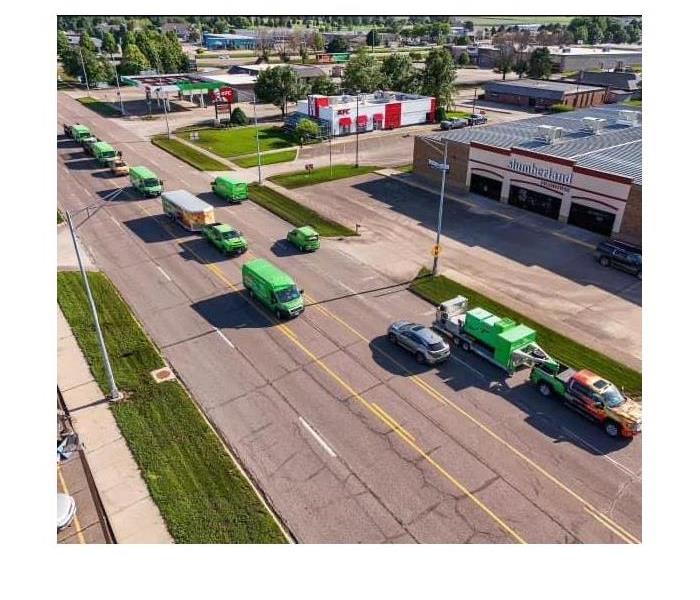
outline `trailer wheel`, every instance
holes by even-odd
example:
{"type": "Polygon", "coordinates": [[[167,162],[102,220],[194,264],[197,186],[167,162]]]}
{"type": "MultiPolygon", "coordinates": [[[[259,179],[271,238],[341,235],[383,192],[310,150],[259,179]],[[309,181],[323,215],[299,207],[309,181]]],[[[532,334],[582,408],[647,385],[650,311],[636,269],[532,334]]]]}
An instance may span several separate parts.
{"type": "Polygon", "coordinates": [[[611,437],[618,437],[620,434],[620,427],[616,422],[611,420],[607,420],[604,424],[604,428],[606,433],[611,437]]]}
{"type": "Polygon", "coordinates": [[[552,394],[552,389],[550,385],[546,382],[541,382],[538,386],[538,390],[542,396],[548,397],[552,394]]]}

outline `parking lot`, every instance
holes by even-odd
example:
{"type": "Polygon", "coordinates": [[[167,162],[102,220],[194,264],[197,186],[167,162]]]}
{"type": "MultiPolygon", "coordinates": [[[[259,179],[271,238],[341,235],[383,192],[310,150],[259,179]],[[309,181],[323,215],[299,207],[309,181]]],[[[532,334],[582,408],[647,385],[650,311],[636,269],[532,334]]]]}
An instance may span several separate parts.
{"type": "MultiPolygon", "coordinates": [[[[629,274],[601,267],[593,258],[593,249],[601,236],[471,194],[465,194],[461,200],[447,198],[445,202],[441,268],[445,274],[556,329],[637,369],[641,368],[641,282],[629,274]]],[[[435,241],[438,195],[407,184],[416,181],[414,175],[386,176],[374,174],[295,190],[295,196],[312,208],[349,225],[361,224],[362,243],[345,244],[345,252],[399,281],[411,279],[421,267],[432,263],[431,249],[435,241]]]]}

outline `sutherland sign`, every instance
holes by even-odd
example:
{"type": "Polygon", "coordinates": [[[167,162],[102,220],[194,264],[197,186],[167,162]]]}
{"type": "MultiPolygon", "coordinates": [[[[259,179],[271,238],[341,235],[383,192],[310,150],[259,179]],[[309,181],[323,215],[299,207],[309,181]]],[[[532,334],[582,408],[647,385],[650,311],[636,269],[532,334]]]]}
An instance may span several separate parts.
{"type": "Polygon", "coordinates": [[[545,167],[539,166],[534,162],[523,162],[513,157],[508,164],[509,168],[518,172],[547,181],[563,185],[570,185],[574,174],[560,171],[548,166],[545,167]]]}

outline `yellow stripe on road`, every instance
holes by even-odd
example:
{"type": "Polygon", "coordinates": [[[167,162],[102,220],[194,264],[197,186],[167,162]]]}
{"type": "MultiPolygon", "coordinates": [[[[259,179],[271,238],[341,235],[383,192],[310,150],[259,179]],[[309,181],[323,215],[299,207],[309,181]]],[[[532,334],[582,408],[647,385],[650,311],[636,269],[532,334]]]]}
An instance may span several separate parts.
{"type": "Polygon", "coordinates": [[[412,435],[387,413],[380,406],[373,402],[372,405],[384,418],[387,421],[391,424],[393,430],[397,431],[401,433],[406,437],[415,442],[414,436],[412,435]]]}
{"type": "MultiPolygon", "coordinates": [[[[77,536],[81,544],[86,544],[85,539],[82,531],[83,529],[80,523],[79,518],[77,512],[77,505],[76,510],[73,521],[75,524],[77,536]]],[[[70,495],[61,470],[61,466],[58,464],[57,470],[60,483],[64,494],[70,495]]]]}

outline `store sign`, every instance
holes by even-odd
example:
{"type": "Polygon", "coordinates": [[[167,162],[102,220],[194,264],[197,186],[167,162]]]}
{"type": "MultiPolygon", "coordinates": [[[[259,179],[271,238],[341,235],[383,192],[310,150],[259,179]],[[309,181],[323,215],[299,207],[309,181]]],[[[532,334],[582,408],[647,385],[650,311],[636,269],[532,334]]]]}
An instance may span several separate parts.
{"type": "Polygon", "coordinates": [[[221,87],[223,88],[211,90],[210,95],[212,102],[217,104],[222,103],[230,104],[234,102],[234,92],[232,88],[228,87],[221,87]]]}
{"type": "Polygon", "coordinates": [[[350,109],[339,109],[337,112],[338,115],[349,115],[350,113],[350,109]]]}
{"type": "Polygon", "coordinates": [[[508,164],[509,168],[514,171],[535,177],[542,180],[562,185],[571,185],[574,173],[568,173],[553,168],[549,166],[544,167],[538,165],[534,162],[522,162],[518,159],[512,158],[508,164]]]}

